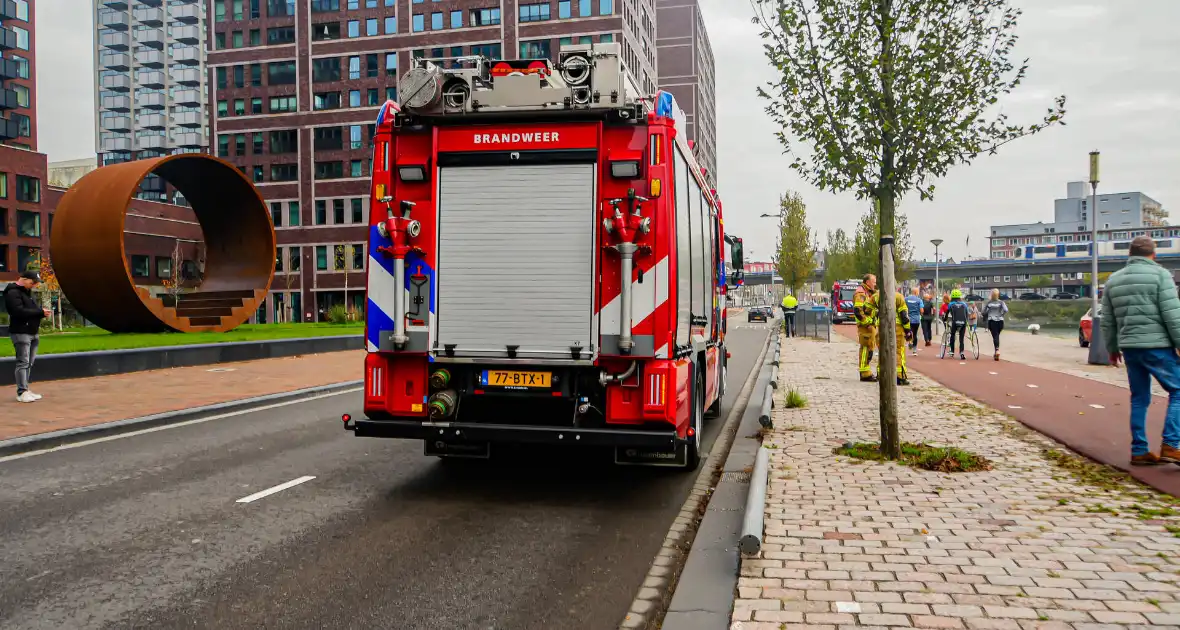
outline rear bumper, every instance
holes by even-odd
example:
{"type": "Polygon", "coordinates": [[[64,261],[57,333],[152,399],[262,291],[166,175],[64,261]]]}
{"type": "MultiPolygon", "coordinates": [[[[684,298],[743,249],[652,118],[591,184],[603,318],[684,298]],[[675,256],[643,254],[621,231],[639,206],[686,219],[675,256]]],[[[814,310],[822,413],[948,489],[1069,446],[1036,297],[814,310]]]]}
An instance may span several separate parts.
{"type": "Polygon", "coordinates": [[[372,437],[443,440],[450,442],[538,444],[559,445],[620,446],[650,449],[655,451],[672,452],[681,443],[674,430],[598,429],[471,423],[431,423],[418,420],[374,420],[356,419],[354,427],[349,427],[359,437],[372,437]]]}

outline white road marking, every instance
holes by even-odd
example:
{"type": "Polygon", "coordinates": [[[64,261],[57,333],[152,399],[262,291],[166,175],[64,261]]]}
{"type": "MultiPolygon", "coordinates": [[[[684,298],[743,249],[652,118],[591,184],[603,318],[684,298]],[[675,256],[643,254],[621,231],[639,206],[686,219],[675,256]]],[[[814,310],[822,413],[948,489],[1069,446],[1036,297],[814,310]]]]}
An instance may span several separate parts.
{"type": "Polygon", "coordinates": [[[998,375],[998,373],[993,371],[989,371],[989,374],[992,375],[998,375]]]}
{"type": "Polygon", "coordinates": [[[347,390],[277,403],[269,405],[196,419],[179,423],[155,427],[73,443],[61,445],[53,448],[0,457],[0,463],[17,460],[90,445],[198,424],[220,419],[237,416],[308,402],[315,400],[361,392],[363,388],[359,387],[347,390]]]}
{"type": "Polygon", "coordinates": [[[1038,385],[1032,384],[1027,384],[1027,387],[1032,388],[1038,388],[1038,385]]]}
{"type": "Polygon", "coordinates": [[[301,484],[316,478],[315,476],[303,476],[267,489],[237,500],[236,503],[250,503],[257,500],[271,495],[301,484]]]}
{"type": "Polygon", "coordinates": [[[1013,405],[1009,405],[1008,408],[1011,409],[1022,409],[1022,407],[1021,406],[1013,405]]]}
{"type": "Polygon", "coordinates": [[[1102,405],[1098,404],[1090,404],[1089,406],[1096,409],[1102,409],[1106,408],[1102,405]]]}

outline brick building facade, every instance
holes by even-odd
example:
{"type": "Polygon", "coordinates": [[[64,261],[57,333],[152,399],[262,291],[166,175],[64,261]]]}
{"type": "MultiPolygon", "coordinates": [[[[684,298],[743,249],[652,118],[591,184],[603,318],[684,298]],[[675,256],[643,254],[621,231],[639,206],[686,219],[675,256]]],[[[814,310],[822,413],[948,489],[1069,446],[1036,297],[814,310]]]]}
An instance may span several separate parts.
{"type": "Polygon", "coordinates": [[[657,0],[657,38],[659,88],[672,93],[686,116],[688,137],[694,144],[694,152],[713,187],[717,185],[717,127],[715,81],[715,63],[710,41],[698,0],[657,0]]]}
{"type": "Polygon", "coordinates": [[[0,144],[33,150],[37,149],[35,26],[34,8],[28,0],[0,0],[0,144]]]}
{"type": "Polygon", "coordinates": [[[648,93],[656,90],[654,0],[304,0],[209,0],[209,78],[213,152],[236,163],[256,184],[271,207],[277,234],[276,277],[261,321],[272,321],[289,310],[299,319],[319,320],[332,304],[363,306],[369,209],[369,171],[372,130],[378,107],[387,99],[397,99],[397,80],[413,55],[434,58],[479,54],[492,58],[555,56],[562,43],[620,41],[635,84],[648,93]]]}

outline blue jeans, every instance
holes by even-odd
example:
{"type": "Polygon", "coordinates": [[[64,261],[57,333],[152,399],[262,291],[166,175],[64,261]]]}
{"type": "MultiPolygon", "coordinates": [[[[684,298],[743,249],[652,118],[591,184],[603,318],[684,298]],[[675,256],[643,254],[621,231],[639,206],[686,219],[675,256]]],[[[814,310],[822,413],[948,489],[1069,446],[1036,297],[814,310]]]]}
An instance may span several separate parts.
{"type": "Polygon", "coordinates": [[[1173,348],[1123,350],[1131,393],[1131,407],[1130,424],[1132,436],[1132,456],[1149,453],[1149,445],[1146,435],[1146,417],[1148,408],[1152,401],[1151,380],[1153,376],[1169,395],[1162,439],[1163,443],[1174,448],[1180,446],[1180,359],[1173,348]]]}

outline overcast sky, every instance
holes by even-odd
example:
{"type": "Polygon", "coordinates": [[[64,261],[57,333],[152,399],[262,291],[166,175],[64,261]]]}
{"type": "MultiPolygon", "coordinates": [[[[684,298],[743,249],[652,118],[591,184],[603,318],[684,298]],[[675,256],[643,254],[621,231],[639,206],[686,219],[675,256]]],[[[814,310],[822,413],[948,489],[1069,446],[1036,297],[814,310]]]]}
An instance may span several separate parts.
{"type": "MultiPolygon", "coordinates": [[[[932,238],[944,238],[943,252],[958,259],[969,253],[965,241],[970,234],[970,255],[987,256],[988,225],[1052,220],[1053,199],[1065,196],[1066,181],[1086,179],[1089,150],[1102,150],[1102,181],[1098,192],[1142,191],[1180,214],[1180,62],[1180,0],[1013,0],[1026,11],[1018,27],[1018,56],[1031,58],[1027,80],[1007,101],[1006,109],[1018,123],[1037,121],[1058,93],[1068,95],[1067,125],[1007,145],[998,156],[982,157],[972,165],[956,167],[946,179],[939,181],[935,201],[904,200],[900,208],[908,215],[917,257],[933,257],[932,238]]],[[[719,192],[725,202],[727,229],[744,238],[755,260],[768,260],[774,245],[774,220],[756,218],[764,212],[775,213],[779,194],[787,189],[800,191],[808,207],[809,224],[823,236],[838,226],[851,231],[867,206],[850,195],[837,196],[815,190],[792,172],[754,89],[774,77],[760,48],[760,41],[747,0],[700,0],[715,54],[718,102],[719,192]]],[[[41,149],[53,162],[94,155],[93,51],[89,0],[38,0],[37,11],[38,99],[41,149]]]]}

